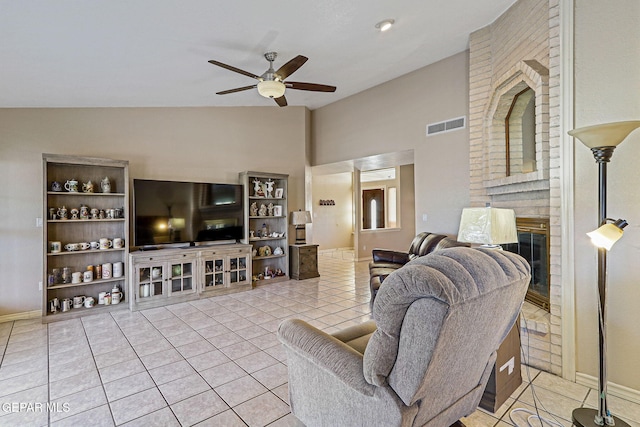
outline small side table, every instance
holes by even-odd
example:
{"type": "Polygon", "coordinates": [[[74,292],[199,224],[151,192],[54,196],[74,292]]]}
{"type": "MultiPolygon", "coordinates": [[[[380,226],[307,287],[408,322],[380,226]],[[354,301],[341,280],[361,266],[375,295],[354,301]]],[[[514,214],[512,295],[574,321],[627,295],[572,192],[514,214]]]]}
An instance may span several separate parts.
{"type": "Polygon", "coordinates": [[[317,277],[319,277],[317,258],[318,252],[318,245],[310,244],[302,244],[300,245],[290,245],[290,274],[292,279],[300,280],[317,277]]]}

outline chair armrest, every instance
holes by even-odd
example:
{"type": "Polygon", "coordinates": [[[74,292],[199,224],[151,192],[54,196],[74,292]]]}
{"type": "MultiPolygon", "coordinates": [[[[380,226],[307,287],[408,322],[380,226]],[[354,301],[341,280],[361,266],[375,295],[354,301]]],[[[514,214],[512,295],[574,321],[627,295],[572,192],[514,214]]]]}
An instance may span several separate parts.
{"type": "Polygon", "coordinates": [[[374,394],[376,387],[366,382],[363,372],[363,356],[348,345],[299,319],[287,319],[280,324],[278,331],[278,337],[286,349],[298,356],[304,358],[339,380],[349,387],[370,397],[374,394]]]}
{"type": "Polygon", "coordinates": [[[373,262],[388,262],[403,265],[410,261],[409,254],[406,252],[396,251],[376,248],[372,250],[373,262]]]}

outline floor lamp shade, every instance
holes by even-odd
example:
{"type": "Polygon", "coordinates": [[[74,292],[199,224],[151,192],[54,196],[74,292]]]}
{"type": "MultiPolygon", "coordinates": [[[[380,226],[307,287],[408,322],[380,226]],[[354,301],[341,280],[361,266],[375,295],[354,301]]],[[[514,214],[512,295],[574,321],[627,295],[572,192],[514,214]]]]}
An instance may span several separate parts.
{"type": "Polygon", "coordinates": [[[499,208],[485,207],[483,208],[464,208],[462,214],[457,238],[459,242],[473,243],[485,245],[497,245],[518,242],[515,213],[512,209],[505,209],[499,208]]]}
{"type": "Polygon", "coordinates": [[[579,427],[608,426],[629,427],[627,423],[612,415],[608,408],[607,399],[606,329],[607,258],[607,252],[622,235],[622,228],[628,224],[623,220],[618,220],[613,223],[608,223],[607,212],[607,165],[610,161],[615,149],[629,134],[640,126],[640,121],[624,121],[590,126],[569,131],[569,135],[574,136],[591,150],[599,169],[598,194],[598,229],[588,234],[598,247],[597,277],[599,301],[598,320],[599,342],[598,409],[582,408],[575,409],[572,414],[573,424],[579,427]]]}

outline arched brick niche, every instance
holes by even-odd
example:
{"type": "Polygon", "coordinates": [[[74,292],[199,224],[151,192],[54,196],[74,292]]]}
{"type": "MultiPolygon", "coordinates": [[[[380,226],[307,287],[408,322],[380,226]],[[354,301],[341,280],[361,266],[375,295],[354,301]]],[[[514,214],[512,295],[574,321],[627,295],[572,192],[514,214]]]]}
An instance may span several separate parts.
{"type": "Polygon", "coordinates": [[[548,69],[535,60],[525,60],[519,62],[501,78],[497,79],[491,90],[491,96],[484,111],[483,120],[483,185],[489,195],[513,193],[549,189],[549,167],[549,97],[548,84],[549,74],[548,69]],[[507,174],[507,152],[505,120],[510,112],[518,114],[517,109],[526,107],[522,104],[514,103],[514,98],[526,88],[531,88],[535,94],[535,167],[528,169],[534,169],[524,173],[507,174]]]}

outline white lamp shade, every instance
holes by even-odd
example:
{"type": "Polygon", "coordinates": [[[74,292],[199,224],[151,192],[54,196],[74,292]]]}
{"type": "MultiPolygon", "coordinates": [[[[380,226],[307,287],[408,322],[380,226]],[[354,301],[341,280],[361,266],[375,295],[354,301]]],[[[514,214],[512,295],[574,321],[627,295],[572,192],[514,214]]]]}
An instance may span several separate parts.
{"type": "Polygon", "coordinates": [[[467,208],[463,209],[457,240],[461,242],[491,245],[497,245],[518,242],[515,216],[515,212],[510,209],[506,209],[488,207],[484,208],[467,208]]]}
{"type": "Polygon", "coordinates": [[[623,230],[614,224],[609,223],[603,225],[597,229],[586,234],[591,238],[592,243],[596,246],[600,248],[604,248],[607,250],[611,250],[612,246],[621,238],[623,234],[623,230]]]}
{"type": "Polygon", "coordinates": [[[614,147],[618,145],[634,130],[640,126],[640,121],[625,121],[595,125],[572,130],[567,133],[577,138],[585,145],[589,148],[608,147],[614,147]]]}
{"type": "Polygon", "coordinates": [[[309,211],[295,211],[291,213],[291,224],[296,225],[302,225],[310,223],[312,223],[312,220],[311,215],[309,211]]]}
{"type": "Polygon", "coordinates": [[[284,95],[285,91],[285,86],[282,82],[275,80],[266,80],[258,83],[257,87],[259,94],[264,97],[271,98],[278,98],[284,95]]]}

